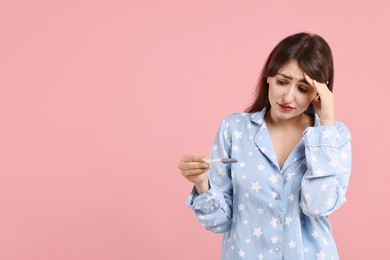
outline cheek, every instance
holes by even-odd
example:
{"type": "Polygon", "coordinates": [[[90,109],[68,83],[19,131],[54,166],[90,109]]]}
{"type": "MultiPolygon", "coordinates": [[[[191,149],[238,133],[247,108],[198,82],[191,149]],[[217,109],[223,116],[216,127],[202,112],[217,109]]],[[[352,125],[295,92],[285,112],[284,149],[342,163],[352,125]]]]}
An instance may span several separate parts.
{"type": "Polygon", "coordinates": [[[278,98],[283,95],[283,91],[280,90],[282,89],[275,86],[272,86],[270,85],[268,93],[270,101],[271,100],[272,100],[276,98],[278,98]]]}
{"type": "Polygon", "coordinates": [[[311,103],[314,96],[313,95],[309,95],[307,94],[305,95],[300,95],[298,101],[299,99],[299,103],[303,106],[305,107],[310,105],[310,103],[311,103]]]}

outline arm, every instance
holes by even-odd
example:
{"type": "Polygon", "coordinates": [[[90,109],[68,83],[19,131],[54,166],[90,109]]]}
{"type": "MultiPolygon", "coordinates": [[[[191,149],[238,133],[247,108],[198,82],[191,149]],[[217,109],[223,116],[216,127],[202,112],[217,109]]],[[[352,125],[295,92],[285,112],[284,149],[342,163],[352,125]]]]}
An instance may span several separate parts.
{"type": "MultiPolygon", "coordinates": [[[[208,174],[209,189],[206,188],[194,187],[186,203],[190,209],[193,209],[198,219],[202,226],[211,231],[217,233],[221,233],[229,231],[231,226],[232,206],[232,185],[230,165],[224,165],[220,166],[214,166],[209,169],[208,174]],[[199,195],[197,191],[197,188],[201,189],[199,195]]],[[[230,129],[228,119],[225,119],[220,125],[216,136],[214,142],[209,159],[230,157],[230,152],[231,140],[230,129]]]]}
{"type": "Polygon", "coordinates": [[[307,169],[301,181],[301,192],[300,205],[304,214],[314,217],[326,216],[338,209],[346,200],[345,195],[350,177],[351,167],[351,148],[350,144],[351,136],[347,127],[343,124],[338,122],[335,126],[326,126],[310,127],[304,131],[305,153],[307,164],[307,169]]]}

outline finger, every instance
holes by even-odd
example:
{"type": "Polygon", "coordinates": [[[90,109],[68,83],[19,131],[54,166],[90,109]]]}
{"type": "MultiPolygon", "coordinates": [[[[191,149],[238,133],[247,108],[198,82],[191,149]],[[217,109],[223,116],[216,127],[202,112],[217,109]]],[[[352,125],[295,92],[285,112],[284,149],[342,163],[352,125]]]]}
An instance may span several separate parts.
{"type": "Polygon", "coordinates": [[[182,171],[182,175],[185,176],[192,176],[202,174],[206,172],[204,169],[191,169],[193,170],[188,170],[182,171]]]}
{"type": "Polygon", "coordinates": [[[201,169],[205,169],[209,168],[209,165],[207,163],[191,162],[186,162],[184,163],[180,163],[179,165],[179,169],[184,170],[201,169]]]}
{"type": "Polygon", "coordinates": [[[205,162],[206,159],[205,156],[201,155],[194,155],[190,154],[186,154],[182,156],[181,161],[184,162],[205,162]]]}
{"type": "Polygon", "coordinates": [[[319,93],[320,96],[325,90],[325,88],[328,89],[327,85],[325,83],[321,83],[313,79],[306,73],[304,73],[305,80],[319,93]]]}

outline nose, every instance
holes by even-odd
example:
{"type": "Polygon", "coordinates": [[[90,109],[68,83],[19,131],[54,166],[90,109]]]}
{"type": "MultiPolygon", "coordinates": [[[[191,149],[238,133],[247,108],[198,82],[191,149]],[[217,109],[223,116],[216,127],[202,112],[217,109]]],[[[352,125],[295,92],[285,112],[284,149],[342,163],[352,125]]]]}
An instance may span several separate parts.
{"type": "Polygon", "coordinates": [[[283,96],[283,102],[286,103],[291,103],[293,101],[294,97],[294,89],[291,85],[289,88],[287,88],[283,96]]]}

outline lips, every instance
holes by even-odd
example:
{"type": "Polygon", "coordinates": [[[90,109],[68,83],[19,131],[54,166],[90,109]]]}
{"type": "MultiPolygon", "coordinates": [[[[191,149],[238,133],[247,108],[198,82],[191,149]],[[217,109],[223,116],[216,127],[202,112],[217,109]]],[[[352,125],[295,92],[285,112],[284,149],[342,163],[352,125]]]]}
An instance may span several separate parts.
{"type": "Polygon", "coordinates": [[[280,104],[278,104],[281,109],[282,110],[287,112],[293,110],[294,108],[293,107],[280,104]]]}

